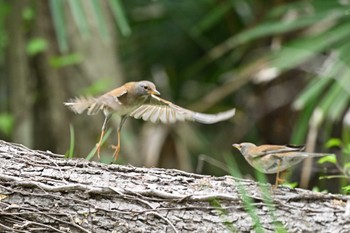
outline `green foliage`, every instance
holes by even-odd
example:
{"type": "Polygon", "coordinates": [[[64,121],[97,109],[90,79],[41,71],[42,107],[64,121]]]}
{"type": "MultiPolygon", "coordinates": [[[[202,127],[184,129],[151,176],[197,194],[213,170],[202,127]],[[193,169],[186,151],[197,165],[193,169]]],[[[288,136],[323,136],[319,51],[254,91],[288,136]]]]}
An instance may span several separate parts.
{"type": "Polygon", "coordinates": [[[346,192],[346,193],[350,193],[350,185],[342,187],[342,190],[346,192]]]}
{"type": "Polygon", "coordinates": [[[91,2],[93,6],[92,8],[95,14],[96,19],[99,26],[98,29],[102,38],[105,40],[110,37],[110,35],[107,28],[107,25],[104,18],[104,13],[101,7],[100,1],[98,0],[91,0],[91,2]]]}
{"type": "Polygon", "coordinates": [[[284,183],[282,185],[289,188],[297,188],[298,186],[298,182],[292,182],[290,183],[288,182],[284,183]]]}
{"type": "Polygon", "coordinates": [[[317,192],[328,193],[328,191],[326,190],[322,190],[322,191],[317,187],[313,187],[312,190],[313,192],[317,192]]]}
{"type": "Polygon", "coordinates": [[[62,0],[50,0],[50,6],[52,14],[53,20],[54,25],[58,41],[59,49],[60,47],[61,52],[67,52],[68,50],[67,32],[65,19],[64,14],[64,1],[62,0]]]}
{"type": "Polygon", "coordinates": [[[33,38],[28,42],[26,50],[28,55],[30,55],[32,56],[42,52],[46,50],[48,46],[48,44],[46,40],[42,38],[33,38]]]}
{"type": "Polygon", "coordinates": [[[12,115],[8,113],[0,113],[0,130],[4,135],[9,136],[10,136],[11,133],[14,125],[14,120],[12,115]]]}
{"type": "Polygon", "coordinates": [[[123,36],[129,36],[131,33],[131,29],[124,13],[124,9],[123,8],[120,0],[109,0],[110,6],[111,8],[117,24],[118,25],[123,36]]]}
{"type": "MultiPolygon", "coordinates": [[[[69,50],[67,12],[71,17],[81,37],[89,39],[94,36],[88,27],[93,19],[98,26],[99,36],[107,42],[112,38],[106,18],[106,3],[122,36],[118,40],[120,54],[127,79],[153,79],[165,92],[165,97],[185,106],[197,101],[193,106],[210,111],[220,110],[237,106],[241,115],[237,114],[234,127],[244,125],[236,132],[235,127],[222,143],[231,144],[233,140],[259,142],[279,140],[275,138],[269,138],[261,130],[261,125],[276,125],[271,121],[261,124],[260,119],[275,110],[263,107],[269,105],[264,97],[268,92],[268,85],[276,85],[278,91],[275,98],[279,100],[279,93],[285,93],[279,84],[285,79],[292,80],[298,76],[302,76],[299,93],[297,99],[290,99],[284,104],[298,111],[297,120],[291,119],[277,125],[281,128],[287,128],[286,123],[291,125],[291,143],[303,144],[309,132],[309,127],[316,110],[320,113],[319,135],[333,136],[335,130],[332,125],[347,125],[344,116],[349,110],[350,95],[349,82],[350,46],[349,15],[345,8],[349,6],[343,1],[323,1],[325,0],[283,2],[278,4],[274,1],[261,2],[232,0],[219,2],[210,0],[200,1],[129,1],[111,0],[107,1],[87,0],[91,7],[87,9],[83,8],[83,0],[70,1],[64,0],[49,0],[50,8],[60,50],[65,55],[50,58],[50,63],[55,69],[84,62],[82,55],[69,50]],[[275,71],[263,85],[254,82],[260,72],[275,71]]],[[[220,130],[216,127],[212,132],[197,130],[195,135],[204,152],[217,150],[210,142],[220,130]]],[[[48,43],[40,38],[33,38],[27,44],[27,55],[37,55],[48,47],[48,43]]],[[[96,95],[109,88],[109,84],[102,80],[81,91],[85,95],[96,95]]],[[[327,147],[341,147],[344,154],[350,154],[350,135],[347,140],[344,131],[343,143],[335,139],[327,143],[327,147]]],[[[23,20],[32,20],[35,16],[35,11],[29,8],[22,12],[23,20]]],[[[337,165],[336,157],[325,157],[320,163],[330,162],[337,165]]],[[[0,46],[6,43],[6,33],[0,33],[0,46]]],[[[177,131],[177,137],[187,139],[188,135],[177,131]]],[[[0,24],[3,25],[4,17],[0,13],[0,24]]],[[[0,8],[6,15],[6,8],[0,8]]]]}
{"type": "Polygon", "coordinates": [[[33,20],[35,16],[35,12],[34,11],[31,7],[28,7],[24,9],[22,13],[22,16],[24,20],[28,21],[33,20]]]}
{"type": "MultiPolygon", "coordinates": [[[[257,177],[260,182],[260,188],[263,195],[263,200],[268,208],[268,212],[270,215],[272,220],[275,227],[276,232],[286,232],[282,224],[277,220],[277,216],[275,216],[275,210],[273,204],[273,200],[272,195],[270,190],[270,186],[264,184],[267,182],[266,176],[263,173],[257,172],[257,177]]],[[[254,201],[248,196],[248,192],[244,186],[238,181],[237,184],[237,189],[243,202],[243,206],[251,218],[253,222],[254,230],[256,232],[264,232],[261,222],[254,205],[254,201]]],[[[233,177],[241,177],[240,171],[236,163],[231,156],[225,156],[225,160],[230,172],[233,177]]]]}
{"type": "Polygon", "coordinates": [[[226,227],[229,232],[237,232],[237,231],[231,221],[227,220],[226,219],[227,213],[228,213],[226,209],[222,208],[221,203],[217,200],[214,199],[209,201],[211,206],[215,207],[216,211],[217,211],[219,216],[224,220],[224,223],[226,227]]]}
{"type": "Polygon", "coordinates": [[[62,56],[51,57],[50,61],[50,65],[55,68],[60,68],[66,66],[68,66],[81,63],[83,60],[83,59],[82,55],[75,53],[71,54],[70,54],[62,56]]]}
{"type": "Polygon", "coordinates": [[[75,139],[74,129],[72,124],[71,123],[69,128],[70,130],[70,144],[68,154],[66,156],[69,158],[73,158],[74,156],[75,139]]]}
{"type": "Polygon", "coordinates": [[[343,147],[342,152],[345,154],[350,155],[350,144],[345,144],[343,147]]]}
{"type": "MultiPolygon", "coordinates": [[[[70,142],[69,149],[67,152],[65,157],[69,158],[73,158],[75,157],[74,153],[75,143],[75,136],[73,124],[72,126],[71,123],[69,128],[70,130],[70,142]]],[[[97,149],[95,146],[86,157],[86,160],[91,160],[95,155],[97,151],[97,149]]],[[[112,131],[112,129],[108,129],[103,138],[101,143],[104,144],[107,139],[110,135],[112,131]]],[[[1,123],[1,118],[0,117],[0,121],[1,123]]],[[[109,160],[108,162],[110,162],[109,160]]],[[[0,125],[1,127],[1,124],[0,125]]]]}
{"type": "Polygon", "coordinates": [[[336,138],[332,138],[328,140],[326,144],[327,149],[328,148],[337,147],[341,147],[342,145],[342,141],[340,139],[336,138]]]}
{"type": "Polygon", "coordinates": [[[61,52],[68,52],[67,23],[65,20],[65,6],[68,4],[75,23],[82,37],[85,38],[91,37],[88,25],[89,24],[88,20],[91,16],[95,18],[98,23],[99,27],[100,36],[104,39],[108,38],[110,34],[108,31],[106,20],[104,18],[105,14],[103,4],[107,4],[111,9],[115,18],[115,21],[121,31],[122,35],[127,36],[131,35],[131,29],[125,16],[121,1],[117,0],[110,0],[105,2],[96,0],[85,0],[90,2],[92,6],[92,12],[87,13],[82,6],[82,0],[76,0],[72,1],[64,0],[50,0],[50,6],[53,18],[54,25],[58,40],[59,47],[61,52]]]}
{"type": "MultiPolygon", "coordinates": [[[[225,81],[235,83],[240,73],[246,71],[242,67],[251,65],[259,58],[263,58],[268,62],[263,69],[276,69],[277,75],[302,70],[307,74],[306,86],[294,103],[293,107],[300,111],[299,118],[292,133],[291,142],[304,144],[311,118],[317,108],[324,116],[320,123],[335,123],[339,121],[348,107],[350,100],[350,91],[346,88],[350,76],[348,72],[350,40],[349,23],[349,15],[344,13],[344,6],[340,3],[325,4],[322,0],[316,1],[300,1],[276,5],[269,12],[266,8],[265,16],[252,27],[248,27],[242,22],[254,22],[254,14],[248,14],[254,11],[254,2],[245,2],[243,6],[234,1],[225,1],[221,4],[215,4],[211,1],[206,1],[194,3],[182,3],[171,1],[154,2],[149,4],[127,2],[126,9],[131,12],[135,9],[145,14],[144,18],[130,14],[130,24],[135,29],[131,38],[124,42],[122,51],[125,62],[131,60],[142,65],[140,73],[144,74],[150,71],[155,64],[161,63],[167,72],[170,83],[174,90],[173,97],[191,98],[183,88],[190,83],[194,85],[201,83],[197,96],[205,95],[208,91],[206,84],[210,87],[215,83],[225,81]],[[250,55],[262,44],[274,39],[281,41],[277,49],[267,49],[264,53],[250,55]],[[239,7],[246,10],[247,15],[235,14],[239,7]],[[235,17],[235,21],[225,24],[226,18],[235,17]],[[149,9],[154,10],[154,14],[146,15],[149,9]],[[166,47],[167,55],[161,51],[166,47]],[[240,59],[250,56],[254,59],[240,59]],[[163,33],[171,29],[171,33],[163,33]],[[178,50],[179,43],[182,49],[178,50]],[[232,73],[236,75],[224,75],[232,73]]],[[[230,95],[235,93],[226,92],[230,95]]]]}
{"type": "Polygon", "coordinates": [[[335,147],[340,147],[342,154],[340,158],[342,159],[338,159],[336,155],[330,155],[323,157],[318,160],[318,163],[321,164],[330,163],[335,165],[339,172],[339,175],[325,175],[320,177],[320,180],[327,179],[340,179],[340,182],[342,186],[341,189],[344,193],[348,192],[348,185],[350,182],[350,171],[349,152],[350,144],[336,138],[331,138],[326,144],[326,146],[330,148],[335,147]]]}
{"type": "MultiPolygon", "coordinates": [[[[344,164],[344,168],[348,170],[350,169],[350,162],[344,164]]],[[[350,173],[349,172],[349,174],[350,174],[350,173]]]]}
{"type": "Polygon", "coordinates": [[[336,155],[327,155],[329,156],[325,156],[319,159],[318,162],[320,164],[326,163],[326,162],[334,164],[338,163],[337,162],[337,160],[336,155]]]}
{"type": "Polygon", "coordinates": [[[85,38],[88,36],[90,36],[90,33],[88,27],[88,23],[85,17],[85,12],[84,14],[82,3],[81,5],[81,0],[77,0],[73,1],[67,1],[70,7],[71,12],[78,29],[82,37],[85,38]]]}

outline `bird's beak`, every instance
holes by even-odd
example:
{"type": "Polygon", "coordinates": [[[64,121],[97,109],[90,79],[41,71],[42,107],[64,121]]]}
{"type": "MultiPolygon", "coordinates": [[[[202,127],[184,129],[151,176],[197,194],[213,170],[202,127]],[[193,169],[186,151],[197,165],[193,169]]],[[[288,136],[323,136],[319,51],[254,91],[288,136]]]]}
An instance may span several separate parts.
{"type": "Polygon", "coordinates": [[[233,144],[231,145],[239,150],[241,149],[241,145],[239,144],[233,144]]]}
{"type": "Polygon", "coordinates": [[[151,94],[156,95],[160,95],[160,92],[154,89],[153,91],[153,89],[148,92],[151,94]]]}

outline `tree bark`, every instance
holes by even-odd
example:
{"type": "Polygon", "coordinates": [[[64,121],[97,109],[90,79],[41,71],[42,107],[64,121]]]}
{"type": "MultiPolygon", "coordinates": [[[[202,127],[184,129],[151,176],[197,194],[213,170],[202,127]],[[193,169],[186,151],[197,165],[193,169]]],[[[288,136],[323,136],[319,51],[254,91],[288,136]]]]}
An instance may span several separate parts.
{"type": "Polygon", "coordinates": [[[78,159],[64,159],[63,156],[47,152],[31,150],[21,145],[0,141],[0,228],[2,232],[142,232],[273,232],[283,229],[288,232],[350,232],[350,197],[346,196],[312,192],[307,190],[281,187],[272,190],[270,185],[257,183],[253,181],[240,179],[229,176],[217,177],[187,173],[178,170],[151,168],[138,168],[131,166],[110,165],[78,159]]]}

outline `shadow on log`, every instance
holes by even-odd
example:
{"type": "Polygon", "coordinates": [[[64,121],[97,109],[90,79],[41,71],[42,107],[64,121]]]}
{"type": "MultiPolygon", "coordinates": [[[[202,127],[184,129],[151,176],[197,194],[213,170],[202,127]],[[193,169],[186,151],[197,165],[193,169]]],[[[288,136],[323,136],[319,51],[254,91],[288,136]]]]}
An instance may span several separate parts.
{"type": "Polygon", "coordinates": [[[250,180],[238,179],[230,176],[216,177],[193,174],[176,170],[139,168],[130,166],[110,165],[78,159],[66,159],[62,156],[47,152],[31,150],[21,145],[9,143],[0,140],[0,232],[13,232],[247,232],[251,231],[262,232],[350,232],[350,196],[317,193],[306,190],[281,187],[274,190],[267,184],[260,184],[250,180]]]}

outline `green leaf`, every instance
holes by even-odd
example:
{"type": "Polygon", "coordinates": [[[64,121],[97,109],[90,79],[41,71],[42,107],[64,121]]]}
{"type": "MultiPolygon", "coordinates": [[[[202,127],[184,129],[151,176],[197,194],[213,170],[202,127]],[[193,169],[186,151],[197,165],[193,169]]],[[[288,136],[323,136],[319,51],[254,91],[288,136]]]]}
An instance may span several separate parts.
{"type": "Polygon", "coordinates": [[[305,37],[295,40],[291,42],[282,47],[281,50],[275,52],[271,58],[271,66],[279,68],[282,70],[287,70],[295,67],[312,58],[322,52],[325,51],[336,43],[340,41],[345,40],[350,36],[349,24],[341,24],[337,26],[326,32],[316,36],[311,36],[305,37]]]}
{"type": "Polygon", "coordinates": [[[340,120],[341,117],[343,117],[343,113],[348,107],[349,99],[349,95],[343,88],[342,91],[341,89],[335,98],[334,98],[333,102],[330,106],[329,111],[327,111],[328,115],[333,122],[337,120],[340,120]]]}
{"type": "Polygon", "coordinates": [[[334,164],[338,163],[337,162],[337,160],[336,155],[327,155],[329,156],[325,156],[321,158],[318,160],[318,164],[322,164],[328,162],[334,164]]]}
{"type": "Polygon", "coordinates": [[[22,15],[23,19],[28,21],[34,19],[35,14],[33,8],[28,7],[26,8],[22,11],[22,15]]]}
{"type": "Polygon", "coordinates": [[[316,103],[317,99],[313,99],[312,101],[313,103],[311,104],[306,105],[302,113],[300,113],[298,117],[297,122],[294,127],[291,139],[291,143],[296,144],[303,144],[305,141],[305,136],[307,133],[309,122],[309,120],[312,114],[313,110],[314,103],[315,101],[316,103]]]}
{"type": "Polygon", "coordinates": [[[290,183],[286,182],[287,183],[283,183],[282,186],[291,188],[292,189],[297,187],[298,186],[298,182],[294,182],[290,183]]]}
{"type": "Polygon", "coordinates": [[[334,105],[334,101],[339,94],[342,90],[342,88],[338,83],[334,83],[327,92],[327,95],[324,96],[324,98],[322,98],[320,103],[319,106],[323,111],[324,112],[329,112],[329,108],[330,108],[333,103],[334,105]]]}
{"type": "Polygon", "coordinates": [[[350,185],[342,187],[342,191],[343,190],[348,193],[350,192],[350,185]]]}
{"type": "Polygon", "coordinates": [[[13,116],[11,114],[5,113],[0,113],[0,131],[3,132],[4,135],[9,136],[10,136],[11,133],[13,128],[14,122],[13,116]]]}
{"type": "Polygon", "coordinates": [[[317,192],[328,193],[328,190],[323,190],[321,191],[319,187],[315,186],[312,188],[313,193],[314,192],[317,192]]]}
{"type": "Polygon", "coordinates": [[[332,138],[327,141],[325,146],[327,147],[325,148],[340,147],[341,147],[342,143],[342,141],[340,139],[336,138],[332,138]]]}
{"type": "Polygon", "coordinates": [[[82,63],[83,59],[82,55],[76,53],[72,53],[74,54],[71,54],[63,56],[53,57],[50,59],[50,63],[54,68],[58,68],[71,65],[82,63]]]}
{"type": "Polygon", "coordinates": [[[28,55],[30,55],[32,56],[42,52],[46,50],[47,49],[48,45],[47,41],[43,38],[33,38],[28,42],[26,50],[28,55]]]}
{"type": "Polygon", "coordinates": [[[211,10],[208,14],[203,16],[203,19],[198,22],[191,30],[191,32],[193,35],[197,35],[209,29],[221,19],[224,17],[224,16],[230,9],[227,2],[223,2],[222,4],[219,4],[211,10]]]}
{"type": "Polygon", "coordinates": [[[309,104],[312,99],[316,98],[323,93],[323,90],[331,83],[332,79],[328,77],[322,76],[318,76],[320,77],[315,78],[310,81],[308,85],[302,92],[295,102],[292,104],[294,105],[296,109],[302,109],[305,105],[309,104]]]}
{"type": "MultiPolygon", "coordinates": [[[[331,12],[329,11],[317,12],[312,15],[308,15],[298,18],[298,20],[290,21],[278,21],[266,22],[236,35],[228,39],[214,48],[209,53],[209,57],[216,59],[222,56],[239,45],[264,37],[271,35],[281,34],[303,28],[314,24],[322,20],[328,19],[329,21],[333,21],[345,17],[342,9],[336,9],[331,12]]],[[[307,40],[304,38],[292,41],[297,42],[296,45],[300,43],[299,48],[289,48],[286,52],[283,48],[279,57],[276,57],[276,67],[293,67],[301,63],[306,59],[312,56],[313,53],[322,49],[330,43],[334,43],[335,40],[340,40],[344,35],[349,33],[349,30],[345,30],[345,28],[341,28],[336,32],[331,31],[326,33],[322,33],[318,38],[314,37],[307,40]],[[289,59],[292,63],[291,64],[287,63],[289,59]],[[291,50],[294,50],[294,54],[291,54],[291,50]]]]}

